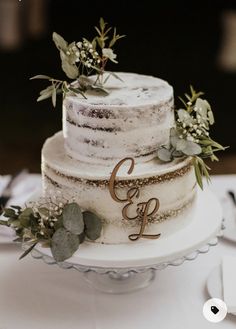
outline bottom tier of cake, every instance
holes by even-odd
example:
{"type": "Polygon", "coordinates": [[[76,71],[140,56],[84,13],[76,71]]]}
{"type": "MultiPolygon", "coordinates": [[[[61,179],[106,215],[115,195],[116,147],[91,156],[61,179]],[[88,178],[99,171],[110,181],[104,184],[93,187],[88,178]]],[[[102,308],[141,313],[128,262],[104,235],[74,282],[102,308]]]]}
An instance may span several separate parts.
{"type": "Polygon", "coordinates": [[[76,201],[83,209],[96,213],[101,219],[103,223],[102,235],[96,242],[113,244],[130,242],[129,234],[138,234],[143,221],[137,214],[137,209],[147,204],[149,199],[158,200],[158,211],[149,217],[143,233],[153,235],[160,233],[162,239],[189,224],[193,213],[196,195],[196,181],[191,158],[163,164],[156,159],[145,163],[135,164],[132,173],[128,174],[130,167],[130,160],[125,161],[116,173],[113,196],[109,187],[109,182],[114,167],[87,164],[70,158],[65,152],[63,134],[59,132],[45,142],[42,152],[42,171],[44,196],[49,196],[57,193],[70,201],[76,201]]]}

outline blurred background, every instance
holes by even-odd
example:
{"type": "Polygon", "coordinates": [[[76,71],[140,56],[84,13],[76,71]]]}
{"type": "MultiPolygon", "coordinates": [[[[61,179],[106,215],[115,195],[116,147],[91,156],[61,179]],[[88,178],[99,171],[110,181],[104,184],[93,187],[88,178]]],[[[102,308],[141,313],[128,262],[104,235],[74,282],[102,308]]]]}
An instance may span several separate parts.
{"type": "Polygon", "coordinates": [[[25,166],[32,172],[40,172],[40,164],[41,148],[46,138],[61,129],[61,106],[58,101],[57,109],[53,109],[50,101],[36,102],[39,91],[44,88],[46,83],[42,81],[29,81],[30,77],[37,74],[45,74],[62,79],[66,78],[61,70],[59,54],[51,39],[52,32],[56,31],[68,41],[80,40],[84,36],[92,38],[95,32],[93,28],[101,16],[113,26],[117,26],[118,33],[128,35],[120,41],[115,49],[118,56],[119,64],[113,65],[112,70],[129,71],[157,76],[166,80],[174,87],[176,98],[188,90],[191,83],[197,90],[203,90],[215,113],[216,121],[213,131],[213,137],[224,145],[230,145],[230,149],[220,156],[222,161],[211,165],[213,173],[236,173],[236,5],[236,1],[173,1],[155,2],[147,0],[143,1],[101,1],[57,0],[0,0],[0,123],[0,174],[13,173],[25,166]]]}

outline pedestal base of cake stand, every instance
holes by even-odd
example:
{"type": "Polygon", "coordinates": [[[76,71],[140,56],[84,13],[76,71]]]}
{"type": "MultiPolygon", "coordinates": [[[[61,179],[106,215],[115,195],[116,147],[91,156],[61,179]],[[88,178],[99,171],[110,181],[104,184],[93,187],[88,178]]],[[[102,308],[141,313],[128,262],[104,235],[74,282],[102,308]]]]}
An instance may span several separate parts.
{"type": "Polygon", "coordinates": [[[194,260],[200,254],[208,252],[210,247],[216,245],[218,241],[218,237],[222,235],[223,230],[222,217],[222,211],[219,202],[210,190],[207,189],[203,191],[198,191],[196,210],[188,225],[175,233],[157,240],[140,240],[134,243],[115,245],[110,245],[86,242],[81,245],[79,249],[71,258],[64,262],[60,263],[56,263],[51,254],[50,249],[38,247],[32,251],[32,256],[37,259],[41,259],[48,264],[56,264],[60,267],[66,269],[75,269],[84,273],[85,280],[95,289],[108,293],[126,293],[147,287],[154,280],[156,271],[164,269],[168,266],[178,266],[187,260],[194,260]]]}
{"type": "Polygon", "coordinates": [[[130,292],[145,288],[151,284],[154,280],[156,275],[155,271],[150,269],[142,273],[138,273],[130,272],[122,274],[117,273],[99,274],[95,272],[89,272],[84,274],[84,278],[91,286],[97,290],[108,293],[117,294],[121,294],[130,292]]]}

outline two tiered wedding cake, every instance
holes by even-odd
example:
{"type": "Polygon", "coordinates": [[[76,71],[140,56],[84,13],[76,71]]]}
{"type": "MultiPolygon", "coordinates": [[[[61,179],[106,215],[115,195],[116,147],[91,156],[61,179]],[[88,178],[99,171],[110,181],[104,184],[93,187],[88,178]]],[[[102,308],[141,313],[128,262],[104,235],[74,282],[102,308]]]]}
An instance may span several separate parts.
{"type": "Polygon", "coordinates": [[[96,242],[111,243],[117,243],[130,242],[129,235],[138,232],[141,224],[140,218],[136,216],[137,203],[146,202],[151,198],[157,198],[159,202],[159,209],[154,215],[150,217],[145,228],[145,234],[153,234],[160,233],[163,237],[179,229],[189,221],[194,207],[194,201],[196,193],[196,181],[191,158],[179,159],[166,163],[160,161],[157,157],[157,151],[160,146],[169,144],[170,130],[174,125],[174,112],[173,89],[168,83],[158,78],[130,73],[116,73],[122,81],[110,77],[106,85],[109,95],[102,96],[96,92],[86,92],[87,100],[79,96],[66,96],[63,102],[63,130],[47,140],[42,151],[42,171],[44,196],[61,191],[62,195],[70,201],[74,200],[84,209],[95,213],[101,218],[103,225],[101,236],[96,242]],[[127,160],[122,165],[116,175],[115,184],[116,193],[120,199],[125,200],[128,191],[132,189],[131,194],[131,204],[127,210],[127,216],[122,216],[122,210],[125,203],[114,200],[110,195],[109,182],[114,166],[123,158],[134,158],[134,168],[131,174],[127,174],[132,161],[127,160]]]}
{"type": "Polygon", "coordinates": [[[19,240],[27,244],[28,248],[22,257],[26,255],[38,244],[51,248],[51,253],[56,261],[61,262],[70,258],[84,241],[94,241],[98,243],[117,244],[131,243],[140,239],[163,239],[177,236],[173,235],[194,221],[195,201],[197,197],[197,184],[203,189],[203,176],[209,179],[208,168],[204,161],[207,157],[213,161],[218,159],[214,152],[225,149],[210,137],[210,127],[214,122],[214,117],[209,103],[201,97],[203,93],[197,92],[190,85],[190,94],[185,94],[180,109],[174,109],[173,89],[168,83],[160,79],[149,76],[131,73],[112,72],[106,70],[108,61],[117,63],[114,46],[119,39],[123,38],[101,18],[94,39],[81,38],[79,42],[68,42],[54,31],[53,40],[60,54],[62,69],[69,80],[60,80],[44,75],[37,75],[31,79],[43,79],[49,82],[48,86],[40,92],[39,101],[50,98],[55,108],[58,95],[63,94],[63,131],[46,140],[42,150],[42,164],[43,196],[24,208],[13,206],[2,211],[7,220],[0,221],[0,225],[14,228],[19,240]]]}

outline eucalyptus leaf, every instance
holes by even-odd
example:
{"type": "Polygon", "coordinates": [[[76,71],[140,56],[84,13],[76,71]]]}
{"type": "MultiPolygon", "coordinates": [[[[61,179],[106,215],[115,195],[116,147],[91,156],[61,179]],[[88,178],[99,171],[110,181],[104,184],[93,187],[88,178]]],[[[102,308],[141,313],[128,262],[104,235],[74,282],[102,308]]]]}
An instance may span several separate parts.
{"type": "Polygon", "coordinates": [[[186,142],[185,146],[181,151],[185,154],[189,156],[196,155],[200,154],[202,151],[201,147],[196,143],[191,141],[184,141],[186,142]]]}
{"type": "Polygon", "coordinates": [[[84,242],[86,236],[84,232],[82,232],[79,236],[79,240],[80,244],[84,242]]]}
{"type": "MultiPolygon", "coordinates": [[[[188,147],[189,144],[187,140],[183,139],[179,139],[177,138],[176,140],[175,147],[177,151],[182,151],[182,152],[184,151],[186,147],[188,147]]],[[[173,139],[171,141],[173,146],[173,139]]]]}
{"type": "Polygon", "coordinates": [[[78,248],[79,246],[79,236],[68,231],[64,228],[59,228],[54,234],[52,238],[51,244],[51,248],[52,254],[54,258],[57,262],[62,262],[71,257],[78,248]]]}
{"type": "Polygon", "coordinates": [[[4,217],[17,217],[15,212],[16,211],[10,208],[6,208],[5,210],[4,208],[4,217]]]}
{"type": "Polygon", "coordinates": [[[55,230],[59,230],[58,229],[63,227],[63,217],[61,214],[58,218],[57,216],[57,220],[54,224],[54,226],[55,230]]]}
{"type": "Polygon", "coordinates": [[[55,32],[54,31],[52,37],[55,44],[58,49],[61,50],[66,51],[68,46],[68,44],[64,39],[64,38],[57,33],[55,32]]]}
{"type": "Polygon", "coordinates": [[[49,209],[45,207],[41,207],[37,209],[39,210],[37,211],[41,214],[39,215],[42,215],[46,217],[48,217],[50,213],[49,209]]]}
{"type": "Polygon", "coordinates": [[[85,233],[87,237],[91,240],[95,240],[100,237],[101,232],[102,228],[102,223],[99,217],[95,214],[91,212],[87,211],[86,210],[83,214],[83,216],[85,227],[85,233]]]}
{"type": "Polygon", "coordinates": [[[176,149],[176,146],[178,142],[180,139],[176,129],[175,128],[171,128],[170,135],[170,142],[174,149],[175,147],[176,149]]]}
{"type": "Polygon", "coordinates": [[[63,70],[70,79],[76,79],[78,77],[79,73],[77,66],[69,63],[67,60],[63,60],[62,63],[62,68],[63,70]]]}
{"type": "Polygon", "coordinates": [[[208,111],[208,117],[210,125],[213,125],[215,121],[214,118],[213,112],[211,111],[212,110],[208,111]]]}
{"type": "Polygon", "coordinates": [[[210,108],[210,106],[208,102],[207,101],[200,98],[199,97],[196,101],[195,106],[197,109],[197,111],[202,117],[207,118],[207,113],[210,108]]]}
{"type": "Polygon", "coordinates": [[[163,147],[162,147],[158,149],[157,154],[158,158],[163,161],[166,162],[168,162],[172,160],[172,156],[170,150],[167,149],[163,147]]]}
{"type": "Polygon", "coordinates": [[[0,220],[0,225],[7,226],[8,228],[9,224],[7,220],[6,220],[0,220]]]}
{"type": "Polygon", "coordinates": [[[177,113],[179,120],[187,125],[191,124],[192,122],[193,124],[193,119],[191,115],[185,110],[183,109],[179,109],[177,112],[177,113]]]}
{"type": "Polygon", "coordinates": [[[175,158],[179,158],[184,156],[183,152],[181,151],[174,150],[172,153],[172,157],[175,158]]]}
{"type": "Polygon", "coordinates": [[[80,75],[78,79],[79,84],[82,86],[94,85],[92,84],[94,83],[93,80],[89,77],[84,75],[80,75]]]}
{"type": "Polygon", "coordinates": [[[23,226],[20,221],[19,219],[16,219],[11,222],[11,226],[16,229],[22,228],[23,226]]]}
{"type": "Polygon", "coordinates": [[[19,216],[20,223],[23,227],[27,227],[30,225],[31,215],[32,217],[34,213],[33,212],[32,208],[25,208],[21,214],[19,216]]]}
{"type": "Polygon", "coordinates": [[[69,231],[72,233],[80,235],[84,230],[84,225],[83,216],[80,208],[78,204],[76,203],[70,203],[65,206],[62,213],[63,223],[64,227],[69,231]]]}

